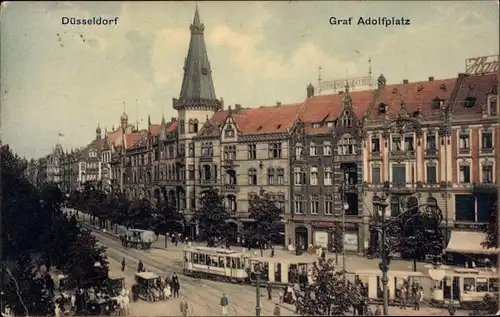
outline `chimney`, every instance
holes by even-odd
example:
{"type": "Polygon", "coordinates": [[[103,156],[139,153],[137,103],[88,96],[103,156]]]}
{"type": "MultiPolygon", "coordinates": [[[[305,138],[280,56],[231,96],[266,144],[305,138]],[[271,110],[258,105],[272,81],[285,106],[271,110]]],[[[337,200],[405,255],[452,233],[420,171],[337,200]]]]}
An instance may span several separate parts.
{"type": "Polygon", "coordinates": [[[403,84],[408,84],[409,83],[408,79],[403,79],[403,84]]]}
{"type": "Polygon", "coordinates": [[[176,122],[177,120],[177,118],[175,117],[171,117],[171,122],[176,122]]]}
{"type": "Polygon", "coordinates": [[[277,101],[276,104],[278,107],[281,106],[282,102],[281,104],[281,101],[277,101]]]}
{"type": "Polygon", "coordinates": [[[430,82],[434,81],[434,77],[433,76],[429,76],[428,79],[429,83],[430,82]]]}
{"type": "Polygon", "coordinates": [[[237,113],[240,112],[242,108],[241,105],[242,104],[235,104],[235,111],[233,112],[237,113]]]}

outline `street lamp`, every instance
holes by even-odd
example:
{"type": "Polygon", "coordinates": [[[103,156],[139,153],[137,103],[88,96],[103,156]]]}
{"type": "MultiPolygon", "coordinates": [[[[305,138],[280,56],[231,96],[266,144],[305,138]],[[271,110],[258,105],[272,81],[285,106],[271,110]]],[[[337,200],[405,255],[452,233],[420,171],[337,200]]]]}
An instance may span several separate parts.
{"type": "Polygon", "coordinates": [[[261,269],[259,261],[255,266],[256,286],[256,316],[259,317],[261,316],[260,295],[260,287],[261,269]]]}
{"type": "MultiPolygon", "coordinates": [[[[383,300],[383,314],[388,315],[388,273],[390,266],[390,249],[387,237],[387,230],[394,221],[411,212],[421,213],[420,209],[425,207],[425,213],[435,217],[438,227],[442,220],[442,213],[436,203],[416,204],[407,209],[402,211],[399,215],[389,220],[386,219],[385,214],[388,204],[385,197],[378,198],[373,200],[374,210],[376,213],[378,222],[375,226],[375,230],[381,234],[381,240],[379,240],[380,246],[380,252],[381,262],[378,266],[382,272],[383,300]]],[[[435,250],[432,253],[437,254],[435,250]]]]}

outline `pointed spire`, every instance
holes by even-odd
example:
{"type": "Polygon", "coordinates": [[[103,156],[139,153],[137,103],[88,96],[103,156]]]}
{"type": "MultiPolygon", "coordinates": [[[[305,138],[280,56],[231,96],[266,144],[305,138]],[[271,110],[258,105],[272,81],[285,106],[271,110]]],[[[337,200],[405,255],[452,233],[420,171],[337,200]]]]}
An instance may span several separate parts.
{"type": "Polygon", "coordinates": [[[151,119],[149,114],[148,116],[148,127],[152,126],[151,125],[151,119]]]}
{"type": "Polygon", "coordinates": [[[199,15],[198,7],[196,7],[193,22],[190,27],[191,33],[191,37],[187,56],[185,60],[184,70],[184,74],[180,96],[178,103],[174,104],[174,109],[180,109],[189,104],[190,106],[194,105],[202,107],[206,109],[207,106],[215,109],[220,106],[220,102],[217,100],[211,73],[212,73],[204,38],[204,28],[199,15]]]}
{"type": "Polygon", "coordinates": [[[161,125],[164,126],[166,126],[166,121],[164,115],[162,115],[161,125]]]}

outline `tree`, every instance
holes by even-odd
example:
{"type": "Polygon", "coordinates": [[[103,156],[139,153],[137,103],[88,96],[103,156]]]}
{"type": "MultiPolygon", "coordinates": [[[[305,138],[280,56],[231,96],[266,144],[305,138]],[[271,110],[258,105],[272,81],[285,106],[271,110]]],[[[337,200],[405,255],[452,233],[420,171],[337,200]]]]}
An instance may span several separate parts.
{"type": "Polygon", "coordinates": [[[343,237],[343,228],[342,223],[338,222],[335,222],[334,225],[332,232],[331,251],[335,252],[335,262],[337,265],[338,261],[338,254],[343,251],[344,244],[343,237]]]}
{"type": "Polygon", "coordinates": [[[102,287],[107,279],[109,269],[108,264],[105,247],[97,245],[97,239],[93,236],[91,234],[89,230],[80,230],[75,242],[73,244],[69,253],[69,257],[64,268],[64,272],[68,274],[68,285],[75,287],[79,287],[88,288],[92,286],[95,287],[102,287]]]}
{"type": "Polygon", "coordinates": [[[127,214],[125,222],[127,227],[132,227],[132,228],[149,230],[152,228],[153,220],[153,215],[154,211],[151,203],[148,199],[142,198],[144,199],[137,200],[132,203],[127,214]]]}
{"type": "Polygon", "coordinates": [[[263,248],[266,244],[270,245],[273,239],[279,235],[280,233],[278,228],[281,223],[283,209],[276,201],[272,200],[269,196],[264,193],[262,196],[253,196],[249,202],[249,218],[254,220],[249,227],[248,231],[246,233],[246,240],[259,246],[261,252],[261,256],[263,256],[263,248]]]}
{"type": "Polygon", "coordinates": [[[403,256],[413,260],[413,271],[416,271],[416,262],[425,259],[427,255],[436,256],[442,253],[443,237],[440,226],[443,217],[439,214],[433,213],[430,206],[424,206],[419,208],[419,203],[417,197],[410,197],[406,203],[407,212],[400,217],[399,221],[396,221],[394,227],[399,226],[396,236],[400,236],[399,243],[394,251],[399,251],[403,256]]]}
{"type": "Polygon", "coordinates": [[[485,248],[498,248],[498,244],[499,240],[498,233],[499,228],[498,225],[498,205],[496,201],[490,209],[490,218],[488,223],[485,229],[486,236],[486,240],[481,245],[485,248]]]}
{"type": "Polygon", "coordinates": [[[180,213],[177,210],[173,205],[164,201],[157,204],[156,215],[153,223],[153,227],[155,232],[164,234],[169,233],[182,233],[184,230],[184,216],[180,213]]]}
{"type": "Polygon", "coordinates": [[[118,192],[119,193],[114,193],[108,197],[108,201],[107,199],[109,213],[108,215],[109,219],[115,226],[116,233],[118,233],[118,225],[124,224],[130,208],[131,202],[125,194],[118,192]]]}
{"type": "Polygon", "coordinates": [[[335,268],[332,259],[325,260],[319,259],[317,264],[314,265],[312,271],[312,279],[313,283],[307,286],[305,292],[299,292],[296,294],[297,298],[296,305],[298,313],[303,316],[341,316],[348,312],[351,306],[358,305],[362,302],[362,296],[360,291],[348,281],[346,281],[346,276],[342,273],[335,272],[335,268]]]}
{"type": "Polygon", "coordinates": [[[230,213],[224,205],[224,197],[220,195],[215,189],[210,189],[204,193],[200,200],[201,208],[196,211],[195,217],[204,236],[207,237],[207,246],[215,246],[215,239],[218,238],[227,239],[228,237],[229,228],[227,221],[230,217],[230,213]]]}
{"type": "MultiPolygon", "coordinates": [[[[92,224],[95,224],[95,219],[98,215],[103,205],[103,203],[107,197],[104,191],[95,188],[89,185],[85,189],[83,194],[84,200],[84,209],[88,214],[92,215],[92,224]]],[[[102,225],[102,223],[99,224],[102,225]]]]}

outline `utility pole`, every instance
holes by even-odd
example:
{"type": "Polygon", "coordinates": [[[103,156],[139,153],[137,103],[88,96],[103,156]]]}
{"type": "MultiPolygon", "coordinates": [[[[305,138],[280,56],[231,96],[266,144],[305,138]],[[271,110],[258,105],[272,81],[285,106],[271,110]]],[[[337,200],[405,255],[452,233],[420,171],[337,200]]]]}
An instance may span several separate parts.
{"type": "Polygon", "coordinates": [[[261,312],[260,299],[261,295],[260,294],[260,286],[261,270],[260,263],[257,263],[259,264],[255,267],[257,268],[255,273],[256,277],[256,316],[259,317],[261,316],[261,312]]]}

